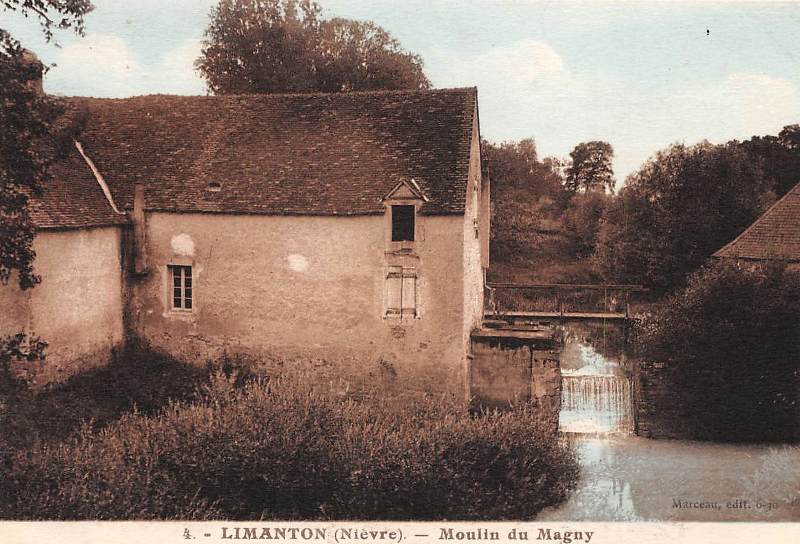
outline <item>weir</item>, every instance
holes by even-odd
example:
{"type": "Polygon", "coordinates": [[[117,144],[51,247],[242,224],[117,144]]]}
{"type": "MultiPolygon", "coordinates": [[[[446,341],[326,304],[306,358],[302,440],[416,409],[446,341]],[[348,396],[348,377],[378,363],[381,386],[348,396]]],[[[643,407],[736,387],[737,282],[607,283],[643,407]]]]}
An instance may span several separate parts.
{"type": "Polygon", "coordinates": [[[469,371],[469,397],[474,408],[510,408],[520,403],[533,401],[560,431],[570,433],[614,434],[631,434],[634,428],[630,380],[626,373],[628,330],[635,314],[631,313],[631,295],[645,290],[639,286],[615,285],[511,284],[489,283],[486,287],[484,304],[485,312],[481,328],[472,332],[469,371]]]}
{"type": "Polygon", "coordinates": [[[573,433],[614,434],[630,434],[634,431],[632,401],[632,391],[630,381],[620,363],[622,355],[603,354],[578,335],[568,334],[561,367],[562,372],[561,409],[559,420],[559,428],[562,432],[573,433]]]}
{"type": "Polygon", "coordinates": [[[612,374],[585,374],[578,371],[562,370],[562,398],[559,424],[561,432],[609,434],[613,433],[630,434],[633,429],[630,382],[626,377],[612,374]]]}

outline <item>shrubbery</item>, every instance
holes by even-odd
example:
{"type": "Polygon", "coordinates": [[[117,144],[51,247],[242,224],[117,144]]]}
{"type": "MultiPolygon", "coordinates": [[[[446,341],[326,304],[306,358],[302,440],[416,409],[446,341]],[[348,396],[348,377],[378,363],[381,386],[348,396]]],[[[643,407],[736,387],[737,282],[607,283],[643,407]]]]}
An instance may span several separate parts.
{"type": "Polygon", "coordinates": [[[714,263],[691,276],[686,288],[673,295],[639,327],[637,342],[644,358],[666,363],[667,376],[675,393],[670,409],[678,407],[692,427],[695,437],[725,440],[771,440],[800,439],[800,313],[800,272],[791,272],[780,266],[742,268],[732,263],[714,263]]]}
{"type": "MultiPolygon", "coordinates": [[[[86,423],[96,430],[108,425],[135,408],[141,413],[152,414],[161,410],[172,400],[188,400],[194,397],[198,386],[208,383],[209,377],[220,365],[210,363],[205,367],[182,364],[166,355],[155,352],[139,342],[134,342],[107,365],[95,367],[70,377],[65,381],[36,385],[24,379],[22,373],[9,371],[7,365],[3,368],[3,339],[0,339],[0,430],[0,458],[5,456],[4,452],[23,448],[39,442],[50,443],[61,441],[86,423]]],[[[39,342],[28,340],[14,352],[8,349],[8,359],[29,359],[19,363],[22,370],[27,362],[34,365],[41,363],[39,342]]]]}
{"type": "Polygon", "coordinates": [[[309,375],[253,381],[241,387],[221,373],[216,376],[201,399],[191,404],[173,404],[159,416],[128,415],[99,433],[86,429],[70,442],[56,446],[42,446],[14,456],[5,468],[0,468],[0,517],[19,519],[258,519],[501,519],[532,518],[540,509],[564,500],[576,481],[578,468],[570,448],[542,429],[536,414],[524,410],[471,417],[456,403],[428,396],[411,403],[377,399],[363,402],[312,387],[309,375]]]}

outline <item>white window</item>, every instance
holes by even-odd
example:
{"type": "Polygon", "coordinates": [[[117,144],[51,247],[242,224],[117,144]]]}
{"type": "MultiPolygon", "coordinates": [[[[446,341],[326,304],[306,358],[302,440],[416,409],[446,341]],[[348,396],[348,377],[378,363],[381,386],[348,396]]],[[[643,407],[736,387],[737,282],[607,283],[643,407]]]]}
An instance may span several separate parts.
{"type": "Polygon", "coordinates": [[[417,276],[415,267],[390,266],[388,271],[387,280],[387,304],[386,317],[417,317],[417,276]]]}
{"type": "Polygon", "coordinates": [[[193,303],[192,267],[184,265],[168,265],[170,280],[170,290],[171,308],[174,310],[192,310],[193,303]]]}

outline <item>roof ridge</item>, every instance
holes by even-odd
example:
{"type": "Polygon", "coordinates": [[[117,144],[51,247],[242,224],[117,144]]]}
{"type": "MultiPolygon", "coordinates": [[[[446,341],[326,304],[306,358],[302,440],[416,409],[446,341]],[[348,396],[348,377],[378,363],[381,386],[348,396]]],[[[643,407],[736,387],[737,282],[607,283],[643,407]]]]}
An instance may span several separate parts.
{"type": "Polygon", "coordinates": [[[419,95],[455,93],[477,93],[477,87],[458,87],[427,89],[370,90],[333,92],[325,92],[317,91],[304,93],[300,92],[278,93],[256,93],[189,95],[167,94],[160,93],[137,95],[125,97],[64,96],[54,97],[67,100],[121,101],[146,98],[168,98],[191,99],[195,98],[210,99],[261,98],[288,98],[292,97],[343,98],[355,95],[364,96],[399,95],[419,95]]]}

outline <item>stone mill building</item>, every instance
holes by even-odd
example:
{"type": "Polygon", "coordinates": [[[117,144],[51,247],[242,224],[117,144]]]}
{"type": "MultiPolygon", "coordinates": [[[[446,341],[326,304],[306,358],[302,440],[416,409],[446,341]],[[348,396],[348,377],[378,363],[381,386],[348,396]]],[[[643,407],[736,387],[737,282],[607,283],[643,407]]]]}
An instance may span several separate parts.
{"type": "Polygon", "coordinates": [[[62,379],[79,370],[106,363],[132,337],[185,362],[201,364],[224,353],[263,354],[390,362],[401,371],[424,375],[457,391],[468,383],[471,331],[481,325],[483,290],[489,252],[489,178],[482,174],[476,88],[443,90],[289,95],[208,96],[147,96],[124,99],[65,98],[69,118],[80,127],[68,154],[53,168],[54,177],[31,207],[37,229],[35,269],[44,281],[33,289],[21,291],[13,281],[0,288],[0,335],[25,330],[49,342],[48,354],[40,369],[45,380],[62,379]]]}

